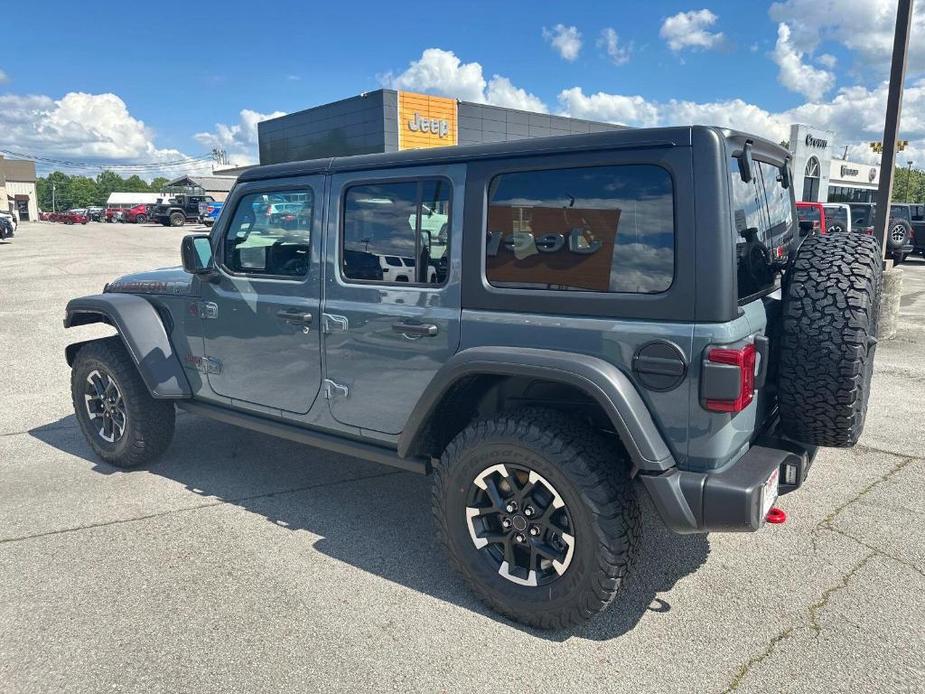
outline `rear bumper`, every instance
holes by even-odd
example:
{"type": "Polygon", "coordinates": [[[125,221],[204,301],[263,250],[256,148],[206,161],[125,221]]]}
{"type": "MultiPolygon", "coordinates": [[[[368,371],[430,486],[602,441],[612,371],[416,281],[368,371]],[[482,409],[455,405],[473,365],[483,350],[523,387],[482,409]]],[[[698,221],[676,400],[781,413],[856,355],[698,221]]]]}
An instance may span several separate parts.
{"type": "Polygon", "coordinates": [[[776,468],[780,471],[780,495],[799,489],[805,479],[816,453],[817,448],[774,437],[766,437],[759,440],[738,460],[717,471],[704,473],[672,469],[660,474],[639,475],[668,528],[680,533],[756,531],[766,522],[762,512],[764,485],[776,468]]]}

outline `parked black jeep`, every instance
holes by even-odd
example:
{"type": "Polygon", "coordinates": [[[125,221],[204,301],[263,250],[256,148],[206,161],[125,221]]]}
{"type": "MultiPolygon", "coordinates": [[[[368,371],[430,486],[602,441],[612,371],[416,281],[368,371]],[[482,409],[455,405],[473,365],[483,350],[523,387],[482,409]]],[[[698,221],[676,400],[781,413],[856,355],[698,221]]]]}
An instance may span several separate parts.
{"type": "Polygon", "coordinates": [[[166,450],[173,434],[176,407],[223,422],[421,473],[434,472],[432,505],[438,534],[453,564],[482,599],[511,618],[540,627],[566,627],[590,618],[613,601],[641,543],[638,492],[647,491],[666,526],[680,533],[761,530],[779,495],[801,487],[819,446],[853,446],[863,430],[876,342],[881,283],[881,254],[873,238],[855,234],[799,235],[787,149],[757,137],[718,128],[680,126],[280,164],[253,168],[240,177],[211,233],[182,240],[182,267],[132,275],[108,283],[103,293],[69,301],[64,326],[108,322],[119,335],[67,346],[75,416],[99,457],[118,467],[142,466],[166,450]]]}
{"type": "Polygon", "coordinates": [[[198,222],[200,215],[200,202],[215,202],[211,196],[203,195],[190,195],[181,193],[167,199],[159,201],[152,209],[150,219],[165,226],[172,226],[177,227],[182,226],[187,222],[198,222]]]}

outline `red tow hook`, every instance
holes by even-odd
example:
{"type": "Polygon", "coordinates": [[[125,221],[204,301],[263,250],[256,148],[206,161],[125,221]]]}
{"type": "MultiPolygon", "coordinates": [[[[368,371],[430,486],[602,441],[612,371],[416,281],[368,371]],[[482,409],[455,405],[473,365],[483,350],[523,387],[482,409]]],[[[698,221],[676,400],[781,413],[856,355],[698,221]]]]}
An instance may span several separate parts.
{"type": "Polygon", "coordinates": [[[785,511],[777,507],[772,507],[769,511],[766,517],[766,522],[773,524],[781,524],[785,523],[787,519],[787,515],[785,511]]]}

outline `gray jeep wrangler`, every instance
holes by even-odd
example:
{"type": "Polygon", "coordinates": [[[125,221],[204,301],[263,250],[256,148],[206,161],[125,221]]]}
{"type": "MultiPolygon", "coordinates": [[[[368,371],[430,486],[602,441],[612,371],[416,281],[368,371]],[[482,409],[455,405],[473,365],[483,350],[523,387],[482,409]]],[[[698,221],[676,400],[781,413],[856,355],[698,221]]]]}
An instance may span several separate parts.
{"type": "Polygon", "coordinates": [[[853,446],[863,429],[875,348],[881,277],[881,251],[870,237],[852,234],[800,237],[786,149],[760,138],[715,127],[643,129],[260,166],[242,174],[211,234],[183,238],[182,267],[132,275],[107,284],[102,293],[69,302],[64,327],[107,322],[119,334],[68,346],[75,414],[91,446],[103,460],[120,467],[136,467],[161,455],[172,440],[175,407],[263,433],[434,476],[432,504],[439,537],[455,567],[484,602],[511,618],[540,628],[566,627],[590,618],[613,601],[638,549],[643,546],[637,494],[645,489],[665,524],[678,533],[760,530],[778,497],[803,484],[818,446],[853,446]]]}

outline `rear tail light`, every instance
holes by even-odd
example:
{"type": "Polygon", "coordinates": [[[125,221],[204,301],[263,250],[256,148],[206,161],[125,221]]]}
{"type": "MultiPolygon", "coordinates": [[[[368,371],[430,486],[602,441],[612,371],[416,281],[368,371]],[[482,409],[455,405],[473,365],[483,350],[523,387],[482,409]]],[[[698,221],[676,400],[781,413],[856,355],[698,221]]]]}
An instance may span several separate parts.
{"type": "Polygon", "coordinates": [[[727,412],[734,413],[742,411],[753,401],[755,384],[756,350],[754,344],[747,344],[738,349],[726,348],[709,348],[706,359],[711,363],[737,367],[739,372],[739,388],[736,397],[732,399],[706,399],[704,404],[707,410],[718,412],[727,412]]]}
{"type": "Polygon", "coordinates": [[[868,235],[873,235],[874,233],[874,228],[873,226],[869,226],[864,228],[864,233],[868,235]]]}

